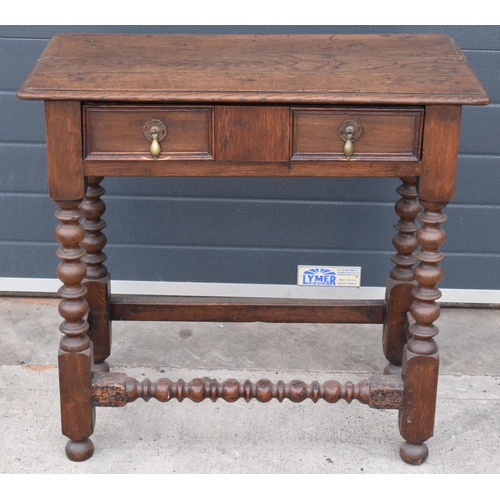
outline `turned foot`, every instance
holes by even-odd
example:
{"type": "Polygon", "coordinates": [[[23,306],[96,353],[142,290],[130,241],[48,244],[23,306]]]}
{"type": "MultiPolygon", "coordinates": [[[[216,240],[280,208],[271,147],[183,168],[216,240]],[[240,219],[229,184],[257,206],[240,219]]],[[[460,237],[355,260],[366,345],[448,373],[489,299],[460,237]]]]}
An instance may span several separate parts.
{"type": "Polygon", "coordinates": [[[403,460],[407,463],[413,465],[420,465],[427,459],[428,455],[428,448],[426,444],[422,443],[416,444],[405,441],[400,448],[400,455],[403,460]]]}
{"type": "Polygon", "coordinates": [[[401,365],[397,365],[390,363],[388,363],[386,367],[384,369],[384,375],[401,375],[402,373],[402,367],[401,365]]]}
{"type": "Polygon", "coordinates": [[[92,457],[94,450],[94,445],[90,439],[86,439],[82,441],[74,441],[70,440],[67,444],[65,449],[67,457],[71,460],[77,462],[84,461],[92,457]]]}

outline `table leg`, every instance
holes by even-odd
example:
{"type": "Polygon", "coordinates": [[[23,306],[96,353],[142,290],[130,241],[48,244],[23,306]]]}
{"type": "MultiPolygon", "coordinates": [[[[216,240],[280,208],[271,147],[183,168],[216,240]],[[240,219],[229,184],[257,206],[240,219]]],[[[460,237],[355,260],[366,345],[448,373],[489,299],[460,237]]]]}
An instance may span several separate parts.
{"type": "Polygon", "coordinates": [[[407,341],[405,330],[406,315],[413,300],[412,292],[416,284],[413,272],[413,266],[418,262],[413,253],[419,245],[415,236],[419,226],[415,219],[422,208],[417,200],[416,178],[400,178],[402,185],[398,187],[397,192],[401,197],[395,205],[395,211],[400,218],[393,226],[398,232],[392,241],[397,253],[391,258],[395,265],[387,278],[386,285],[386,300],[387,308],[383,334],[383,351],[389,363],[385,370],[386,374],[401,373],[401,367],[404,347],[407,341]]]}
{"type": "Polygon", "coordinates": [[[110,278],[109,273],[104,263],[107,257],[103,250],[107,242],[106,236],[102,231],[107,225],[101,218],[106,209],[105,203],[101,198],[106,191],[100,184],[104,177],[88,177],[85,197],[80,207],[84,217],[82,224],[85,231],[85,235],[81,245],[87,252],[82,259],[87,268],[84,284],[87,289],[87,294],[86,298],[89,305],[88,321],[89,325],[89,336],[94,346],[94,371],[109,371],[109,367],[106,361],[111,352],[111,324],[109,312],[110,292],[110,278]]]}
{"type": "Polygon", "coordinates": [[[57,275],[64,285],[58,290],[62,299],[59,305],[59,312],[64,320],[59,327],[63,335],[60,344],[58,360],[59,368],[62,433],[70,439],[66,447],[67,457],[74,461],[82,461],[93,456],[93,444],[89,437],[94,431],[95,412],[92,402],[92,377],[93,353],[92,344],[87,334],[88,326],[86,319],[88,305],[85,299],[86,289],[82,284],[86,271],[86,266],[81,260],[85,253],[80,244],[84,237],[84,230],[79,221],[82,214],[79,208],[80,200],[73,201],[56,201],[59,207],[56,217],[60,222],[55,231],[56,237],[61,245],[56,254],[61,260],[57,270],[57,275]]]}
{"type": "Polygon", "coordinates": [[[417,239],[422,248],[415,255],[420,262],[414,269],[414,275],[418,283],[413,292],[414,300],[409,311],[415,321],[409,328],[411,336],[404,350],[402,371],[404,381],[405,403],[399,415],[399,424],[401,435],[407,441],[401,445],[400,454],[405,462],[416,465],[420,464],[427,458],[428,450],[425,441],[433,435],[436,401],[439,363],[438,347],[433,338],[440,331],[433,323],[440,316],[440,306],[435,301],[441,297],[441,293],[436,286],[443,277],[443,272],[439,264],[445,256],[438,250],[445,240],[445,233],[440,226],[448,218],[440,211],[448,204],[444,202],[430,202],[419,200],[424,210],[417,216],[423,225],[417,232],[417,239]]]}

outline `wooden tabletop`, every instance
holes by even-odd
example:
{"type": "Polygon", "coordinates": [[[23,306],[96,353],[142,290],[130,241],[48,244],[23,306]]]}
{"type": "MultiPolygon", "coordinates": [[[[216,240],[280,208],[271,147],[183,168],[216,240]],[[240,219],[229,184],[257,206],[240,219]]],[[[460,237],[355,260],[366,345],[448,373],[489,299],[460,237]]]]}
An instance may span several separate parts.
{"type": "Polygon", "coordinates": [[[335,104],[489,104],[488,96],[470,68],[464,56],[454,41],[446,35],[434,34],[415,35],[407,34],[383,35],[176,35],[60,34],[51,40],[17,94],[22,99],[114,101],[191,102],[257,102],[335,104]]]}

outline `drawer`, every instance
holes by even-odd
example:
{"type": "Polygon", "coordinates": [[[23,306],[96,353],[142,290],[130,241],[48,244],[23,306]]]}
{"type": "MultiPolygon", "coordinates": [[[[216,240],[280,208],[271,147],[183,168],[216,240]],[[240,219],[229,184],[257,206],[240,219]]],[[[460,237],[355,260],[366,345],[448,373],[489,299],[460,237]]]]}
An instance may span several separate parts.
{"type": "Polygon", "coordinates": [[[144,129],[148,132],[152,124],[158,124],[165,136],[160,141],[161,153],[158,160],[213,159],[213,106],[168,106],[146,105],[129,106],[115,105],[88,105],[84,106],[84,150],[85,160],[154,160],[150,153],[151,139],[145,136],[144,129]]]}
{"type": "Polygon", "coordinates": [[[424,112],[423,108],[403,108],[391,107],[389,108],[292,108],[292,160],[347,160],[344,150],[346,136],[341,136],[346,126],[352,126],[355,130],[352,143],[354,151],[350,161],[420,161],[424,112]]]}

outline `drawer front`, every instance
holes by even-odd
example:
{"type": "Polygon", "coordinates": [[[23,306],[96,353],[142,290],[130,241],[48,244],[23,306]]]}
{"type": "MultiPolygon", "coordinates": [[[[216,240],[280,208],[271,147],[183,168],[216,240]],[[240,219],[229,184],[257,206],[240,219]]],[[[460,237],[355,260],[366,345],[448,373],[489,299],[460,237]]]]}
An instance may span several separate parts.
{"type": "Polygon", "coordinates": [[[153,160],[150,150],[151,141],[144,133],[144,126],[149,127],[148,124],[161,122],[165,127],[166,133],[160,142],[161,153],[157,160],[213,159],[213,108],[209,106],[152,106],[84,105],[84,130],[85,158],[89,160],[153,160]]]}
{"type": "Polygon", "coordinates": [[[350,158],[351,161],[419,161],[421,156],[422,133],[424,113],[423,108],[292,108],[292,160],[348,160],[343,150],[346,143],[345,127],[351,125],[356,129],[352,143],[354,152],[350,158]]]}

